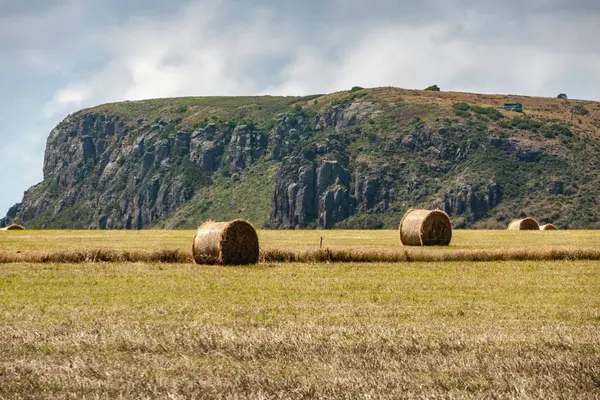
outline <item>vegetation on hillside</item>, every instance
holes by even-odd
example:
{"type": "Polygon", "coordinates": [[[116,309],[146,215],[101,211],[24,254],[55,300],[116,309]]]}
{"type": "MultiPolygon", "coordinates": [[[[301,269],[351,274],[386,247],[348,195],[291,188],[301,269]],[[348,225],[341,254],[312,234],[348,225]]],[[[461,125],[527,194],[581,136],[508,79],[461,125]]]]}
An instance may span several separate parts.
{"type": "Polygon", "coordinates": [[[200,221],[212,220],[221,221],[232,219],[232,215],[251,221],[258,227],[268,227],[271,198],[265,191],[273,187],[278,165],[271,161],[262,160],[246,169],[243,173],[230,176],[224,173],[214,175],[211,186],[205,186],[198,190],[195,197],[171,215],[156,223],[155,228],[160,229],[182,228],[187,229],[197,227],[200,221]]]}
{"type": "MultiPolygon", "coordinates": [[[[119,169],[106,189],[122,200],[105,203],[106,194],[85,188],[67,190],[59,184],[64,171],[32,188],[25,197],[40,210],[23,209],[12,213],[31,227],[58,228],[85,228],[98,226],[99,207],[104,215],[119,215],[113,227],[161,227],[192,228],[205,219],[229,219],[242,216],[260,227],[269,225],[278,173],[286,156],[303,158],[303,163],[317,168],[324,161],[337,160],[349,176],[348,181],[329,189],[347,192],[346,216],[334,225],[339,228],[395,228],[402,214],[410,207],[443,207],[451,214],[457,227],[504,228],[512,218],[529,215],[564,228],[600,228],[600,212],[596,204],[600,178],[595,172],[600,166],[600,103],[572,100],[381,88],[369,89],[356,86],[348,91],[305,97],[198,97],[148,100],[107,104],[81,111],[70,117],[75,120],[95,116],[95,130],[106,120],[116,121],[114,137],[97,148],[113,147],[111,158],[121,149],[136,147],[140,137],[147,137],[144,151],[158,155],[167,144],[172,153],[155,162],[148,173],[139,166],[145,162],[136,150],[114,160],[119,169]],[[155,196],[154,181],[176,184],[172,190],[181,191],[183,200],[173,201],[159,214],[148,208],[148,221],[141,225],[134,220],[130,225],[120,209],[125,199],[144,198],[155,196]],[[264,142],[257,150],[261,156],[234,172],[226,162],[234,130],[241,125],[259,131],[264,142]],[[201,169],[177,143],[180,134],[212,141],[221,149],[214,170],[201,169]],[[295,130],[298,138],[281,157],[274,157],[272,151],[276,140],[289,141],[279,130],[285,126],[286,132],[295,130]],[[501,105],[509,102],[521,102],[524,113],[506,112],[501,105]],[[65,192],[74,193],[74,198],[64,199],[65,192]],[[133,180],[141,174],[147,174],[140,182],[133,180]]],[[[76,184],[97,187],[106,162],[83,160],[71,163],[76,184]]],[[[303,227],[320,227],[318,217],[313,214],[303,227]]]]}

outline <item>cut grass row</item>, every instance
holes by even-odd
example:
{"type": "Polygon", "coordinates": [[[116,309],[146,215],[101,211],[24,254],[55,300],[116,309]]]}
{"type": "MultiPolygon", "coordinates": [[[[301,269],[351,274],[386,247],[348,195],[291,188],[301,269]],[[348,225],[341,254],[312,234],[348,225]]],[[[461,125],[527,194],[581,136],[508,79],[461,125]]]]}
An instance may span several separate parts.
{"type": "MultiPolygon", "coordinates": [[[[175,249],[190,251],[194,230],[148,230],[138,231],[116,230],[111,231],[91,230],[47,230],[29,231],[0,232],[0,251],[13,251],[44,252],[102,249],[124,251],[175,249]]],[[[322,237],[324,247],[334,250],[383,250],[390,251],[402,249],[397,230],[258,230],[261,248],[266,249],[285,249],[291,251],[302,251],[318,249],[322,237]]],[[[544,232],[538,231],[478,230],[454,230],[452,241],[449,247],[432,248],[429,250],[511,249],[568,247],[573,248],[600,248],[600,230],[579,230],[544,232]]]]}
{"type": "MultiPolygon", "coordinates": [[[[452,261],[473,262],[510,261],[551,261],[600,260],[600,249],[572,248],[530,249],[500,249],[431,251],[427,248],[412,248],[399,251],[364,250],[355,251],[349,250],[332,250],[327,248],[307,251],[288,251],[276,249],[261,250],[259,259],[260,263],[279,262],[390,262],[394,263],[417,262],[448,262],[452,261]]],[[[146,252],[142,251],[116,251],[100,249],[93,249],[84,251],[63,251],[44,253],[20,253],[0,252],[0,264],[13,263],[83,263],[106,262],[149,262],[172,263],[190,263],[194,261],[191,253],[177,249],[146,252]]]]}
{"type": "MultiPolygon", "coordinates": [[[[261,262],[366,262],[469,261],[552,260],[600,260],[600,231],[575,231],[529,232],[456,230],[450,247],[403,247],[399,242],[398,232],[389,230],[377,231],[338,230],[330,231],[278,231],[260,230],[261,262]],[[319,248],[322,237],[324,248],[319,248]]],[[[182,263],[191,262],[191,242],[194,232],[174,230],[148,231],[17,231],[0,233],[0,263],[29,262],[159,262],[182,263]]]]}

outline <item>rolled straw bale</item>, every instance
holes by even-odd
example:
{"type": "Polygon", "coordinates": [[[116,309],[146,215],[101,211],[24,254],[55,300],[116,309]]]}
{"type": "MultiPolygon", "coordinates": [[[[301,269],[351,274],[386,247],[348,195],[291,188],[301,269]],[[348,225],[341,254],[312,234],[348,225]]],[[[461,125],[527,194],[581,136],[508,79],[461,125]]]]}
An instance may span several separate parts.
{"type": "Polygon", "coordinates": [[[421,246],[444,245],[449,245],[452,237],[452,227],[450,219],[448,215],[440,210],[409,209],[403,217],[400,223],[400,238],[403,245],[421,246]]]}
{"type": "Polygon", "coordinates": [[[237,219],[229,222],[219,222],[209,221],[200,226],[194,236],[192,249],[194,261],[199,264],[243,265],[257,263],[259,255],[259,243],[257,233],[251,224],[243,220],[237,219]]]}
{"type": "Polygon", "coordinates": [[[509,230],[540,230],[539,225],[535,219],[527,217],[527,218],[520,219],[514,220],[509,224],[508,229],[509,230]]]}
{"type": "Polygon", "coordinates": [[[24,230],[26,229],[22,226],[17,224],[12,224],[6,227],[0,229],[2,230],[24,230]]]}
{"type": "Polygon", "coordinates": [[[550,224],[541,225],[539,228],[541,230],[558,230],[558,229],[555,225],[550,223],[550,224]]]}

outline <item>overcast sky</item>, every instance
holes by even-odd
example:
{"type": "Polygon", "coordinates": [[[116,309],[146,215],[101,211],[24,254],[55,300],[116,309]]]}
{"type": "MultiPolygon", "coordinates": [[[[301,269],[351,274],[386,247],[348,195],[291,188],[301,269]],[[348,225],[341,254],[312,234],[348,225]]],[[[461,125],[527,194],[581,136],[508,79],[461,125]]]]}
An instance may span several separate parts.
{"type": "Polygon", "coordinates": [[[70,113],[86,107],[108,102],[169,96],[236,95],[294,95],[331,92],[359,85],[364,87],[391,86],[419,89],[437,83],[443,90],[552,96],[564,91],[571,98],[600,100],[600,0],[410,0],[187,0],[0,0],[0,218],[12,204],[21,200],[23,191],[41,181],[45,141],[51,129],[70,113]]]}

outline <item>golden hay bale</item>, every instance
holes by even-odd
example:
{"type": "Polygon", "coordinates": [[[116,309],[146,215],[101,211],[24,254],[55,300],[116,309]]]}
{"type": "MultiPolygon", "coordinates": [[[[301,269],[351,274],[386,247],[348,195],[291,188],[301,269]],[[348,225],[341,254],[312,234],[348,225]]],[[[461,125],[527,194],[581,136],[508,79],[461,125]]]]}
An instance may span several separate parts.
{"type": "Polygon", "coordinates": [[[254,264],[258,262],[259,254],[259,243],[257,233],[251,224],[243,220],[237,219],[229,222],[220,222],[208,221],[198,228],[194,237],[192,249],[194,261],[199,264],[243,265],[246,264],[254,264]]]}
{"type": "Polygon", "coordinates": [[[539,225],[535,219],[527,217],[522,219],[514,220],[509,224],[508,229],[509,230],[539,230],[539,225]]]}
{"type": "Polygon", "coordinates": [[[22,226],[17,224],[12,224],[6,227],[0,229],[2,230],[24,230],[26,229],[22,226]]]}
{"type": "Polygon", "coordinates": [[[442,245],[449,245],[452,237],[452,227],[450,219],[448,215],[440,210],[409,209],[403,217],[400,223],[400,238],[403,245],[421,246],[442,245]]]}
{"type": "Polygon", "coordinates": [[[558,228],[553,224],[544,224],[546,225],[542,225],[538,228],[541,230],[545,230],[543,231],[550,230],[558,230],[558,228]]]}

